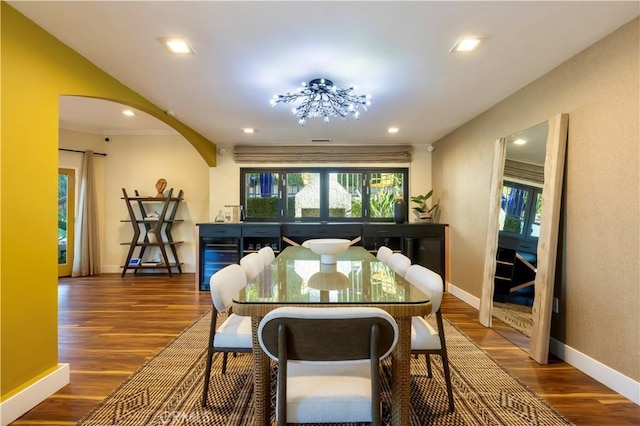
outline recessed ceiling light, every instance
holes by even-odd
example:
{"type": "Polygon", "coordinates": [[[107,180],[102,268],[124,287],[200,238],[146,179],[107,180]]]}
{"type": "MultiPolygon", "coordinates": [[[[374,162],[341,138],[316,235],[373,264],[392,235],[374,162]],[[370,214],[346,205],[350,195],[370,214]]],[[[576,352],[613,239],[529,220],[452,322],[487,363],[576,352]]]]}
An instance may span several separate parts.
{"type": "Polygon", "coordinates": [[[128,109],[122,111],[122,114],[126,116],[134,116],[135,114],[132,110],[128,109]]]}
{"type": "Polygon", "coordinates": [[[245,134],[251,134],[255,133],[255,129],[251,128],[244,128],[242,129],[245,134]]]}
{"type": "Polygon", "coordinates": [[[475,50],[482,41],[484,39],[481,37],[471,36],[473,37],[460,37],[449,51],[450,53],[455,52],[467,52],[475,50]]]}
{"type": "Polygon", "coordinates": [[[164,38],[160,40],[167,46],[167,47],[172,53],[181,54],[196,54],[195,50],[191,47],[187,39],[181,38],[164,38]]]}
{"type": "Polygon", "coordinates": [[[513,140],[513,144],[518,145],[523,145],[527,143],[527,141],[523,139],[518,139],[514,141],[513,140]]]}
{"type": "Polygon", "coordinates": [[[388,129],[388,133],[394,134],[399,132],[399,128],[395,127],[389,127],[388,129]]]}

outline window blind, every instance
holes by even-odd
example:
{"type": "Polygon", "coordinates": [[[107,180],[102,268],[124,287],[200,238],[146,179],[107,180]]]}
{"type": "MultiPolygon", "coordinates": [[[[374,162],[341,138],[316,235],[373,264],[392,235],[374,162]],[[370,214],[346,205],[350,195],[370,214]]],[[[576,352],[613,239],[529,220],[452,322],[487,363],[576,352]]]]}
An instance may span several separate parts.
{"type": "Polygon", "coordinates": [[[332,146],[276,146],[236,145],[233,150],[233,158],[238,163],[407,163],[411,161],[412,146],[408,145],[332,146]]]}
{"type": "Polygon", "coordinates": [[[505,161],[504,176],[539,183],[544,183],[544,167],[540,165],[531,164],[508,159],[505,161]]]}

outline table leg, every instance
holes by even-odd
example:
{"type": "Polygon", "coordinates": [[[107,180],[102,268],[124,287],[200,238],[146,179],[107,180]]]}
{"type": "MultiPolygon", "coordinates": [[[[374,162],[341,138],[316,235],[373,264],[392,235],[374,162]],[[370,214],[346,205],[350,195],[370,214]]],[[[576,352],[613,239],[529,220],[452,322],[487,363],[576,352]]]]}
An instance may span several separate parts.
{"type": "Polygon", "coordinates": [[[271,415],[270,408],[271,403],[270,386],[270,362],[268,357],[262,350],[259,343],[257,332],[261,317],[251,317],[252,327],[252,343],[253,365],[254,395],[254,426],[266,426],[270,425],[270,419],[271,415]]]}
{"type": "Polygon", "coordinates": [[[411,317],[396,318],[399,334],[397,344],[392,354],[392,424],[395,426],[408,426],[410,417],[410,390],[411,334],[411,317]]]}

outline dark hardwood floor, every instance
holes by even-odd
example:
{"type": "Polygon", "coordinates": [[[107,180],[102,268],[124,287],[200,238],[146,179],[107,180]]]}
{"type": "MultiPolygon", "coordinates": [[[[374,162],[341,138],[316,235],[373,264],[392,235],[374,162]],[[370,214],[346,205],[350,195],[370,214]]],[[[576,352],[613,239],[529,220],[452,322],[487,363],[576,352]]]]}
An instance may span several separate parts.
{"type": "MultiPolygon", "coordinates": [[[[174,276],[138,276],[121,279],[119,274],[104,274],[96,277],[84,278],[67,278],[59,280],[59,361],[71,364],[71,383],[15,421],[13,425],[73,425],[140,366],[210,308],[211,301],[209,293],[196,291],[194,274],[185,274],[174,276]]],[[[454,297],[446,294],[443,303],[443,315],[506,368],[544,398],[563,415],[578,425],[640,425],[640,407],[563,362],[552,358],[548,365],[537,365],[523,350],[511,343],[494,330],[483,327],[477,322],[477,311],[454,297]]]]}

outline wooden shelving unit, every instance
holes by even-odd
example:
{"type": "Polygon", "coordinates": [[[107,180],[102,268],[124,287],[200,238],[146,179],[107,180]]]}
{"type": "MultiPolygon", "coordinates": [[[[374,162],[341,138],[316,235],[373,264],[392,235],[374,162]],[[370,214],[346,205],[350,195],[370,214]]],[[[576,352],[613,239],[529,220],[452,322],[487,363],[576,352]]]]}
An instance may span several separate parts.
{"type": "Polygon", "coordinates": [[[130,245],[122,270],[122,278],[130,268],[135,273],[141,270],[165,269],[170,276],[175,272],[182,273],[181,264],[176,247],[184,241],[174,241],[172,235],[172,227],[183,220],[175,218],[179,205],[183,198],[183,190],[179,191],[177,196],[173,196],[173,187],[169,190],[167,196],[162,198],[147,196],[140,196],[137,190],[134,191],[135,196],[129,196],[124,188],[122,188],[123,195],[130,218],[121,221],[128,222],[132,225],[133,234],[131,242],[120,243],[124,245],[130,245]],[[160,262],[153,262],[145,261],[145,254],[148,254],[148,249],[158,247],[160,254],[160,262]]]}

